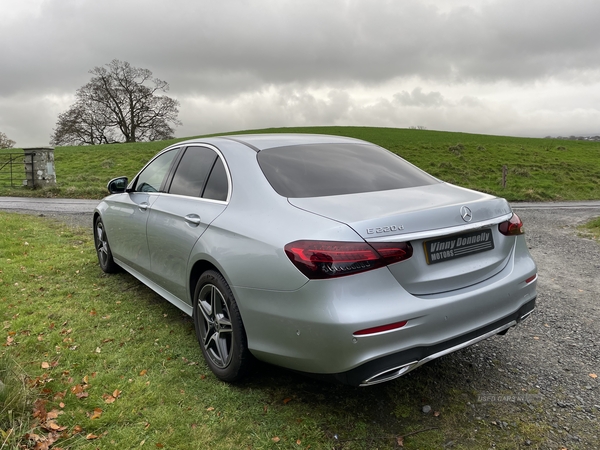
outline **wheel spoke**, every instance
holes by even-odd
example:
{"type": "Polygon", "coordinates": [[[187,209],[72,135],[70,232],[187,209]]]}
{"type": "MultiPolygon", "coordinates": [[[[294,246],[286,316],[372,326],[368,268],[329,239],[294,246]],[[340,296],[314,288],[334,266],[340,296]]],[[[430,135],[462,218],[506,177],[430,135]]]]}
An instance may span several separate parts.
{"type": "Polygon", "coordinates": [[[219,336],[216,341],[216,343],[218,354],[222,364],[225,365],[229,362],[229,352],[228,343],[226,339],[222,338],[219,336]]]}
{"type": "Polygon", "coordinates": [[[96,232],[98,240],[98,243],[103,243],[103,227],[100,225],[99,224],[96,228],[96,232]]]}
{"type": "Polygon", "coordinates": [[[228,318],[224,317],[219,317],[218,316],[217,321],[219,325],[219,329],[221,333],[231,333],[232,331],[232,327],[231,322],[228,318]]]}

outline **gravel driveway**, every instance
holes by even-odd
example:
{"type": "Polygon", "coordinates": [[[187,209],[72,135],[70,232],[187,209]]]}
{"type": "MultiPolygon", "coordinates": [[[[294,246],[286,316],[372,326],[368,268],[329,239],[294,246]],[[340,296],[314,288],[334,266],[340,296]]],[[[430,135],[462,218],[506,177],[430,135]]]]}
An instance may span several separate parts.
{"type": "MultiPolygon", "coordinates": [[[[600,448],[600,391],[599,380],[595,376],[600,374],[600,243],[578,236],[577,226],[600,215],[600,209],[515,209],[525,223],[526,236],[530,250],[538,266],[539,279],[537,308],[533,315],[520,326],[509,332],[508,339],[493,339],[486,343],[479,344],[473,355],[483,361],[493,359],[505,362],[501,367],[496,367],[498,387],[495,392],[505,389],[516,394],[529,391],[539,391],[541,406],[538,419],[549,425],[549,443],[557,445],[550,448],[572,448],[595,449],[600,448]]],[[[531,407],[529,403],[522,403],[521,407],[531,407]]]]}
{"type": "MultiPolygon", "coordinates": [[[[575,205],[543,205],[519,204],[513,206],[525,223],[526,235],[530,250],[539,267],[538,298],[537,309],[522,325],[512,330],[504,337],[495,337],[461,351],[468,353],[456,358],[456,365],[470,364],[464,370],[474,375],[468,382],[473,390],[480,393],[479,403],[470,405],[474,426],[482,420],[502,428],[511,428],[511,424],[502,418],[518,416],[521,410],[538,422],[548,426],[547,441],[542,448],[593,449],[600,448],[600,433],[598,423],[600,416],[600,371],[600,243],[578,236],[577,226],[600,215],[599,202],[594,202],[581,209],[575,205]]],[[[91,233],[91,214],[89,210],[79,213],[59,211],[31,211],[23,208],[19,212],[27,212],[59,219],[73,225],[89,227],[91,233]]]]}

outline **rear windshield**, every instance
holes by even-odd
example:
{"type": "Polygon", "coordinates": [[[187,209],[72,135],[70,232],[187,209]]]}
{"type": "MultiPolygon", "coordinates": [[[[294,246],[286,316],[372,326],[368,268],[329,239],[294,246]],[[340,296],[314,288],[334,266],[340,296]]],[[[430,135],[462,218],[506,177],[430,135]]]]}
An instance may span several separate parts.
{"type": "Polygon", "coordinates": [[[317,197],[397,189],[421,186],[439,183],[437,179],[420,170],[393,153],[375,145],[346,143],[342,144],[318,144],[289,146],[269,149],[258,152],[258,161],[265,176],[276,192],[285,197],[292,198],[317,197]]]}

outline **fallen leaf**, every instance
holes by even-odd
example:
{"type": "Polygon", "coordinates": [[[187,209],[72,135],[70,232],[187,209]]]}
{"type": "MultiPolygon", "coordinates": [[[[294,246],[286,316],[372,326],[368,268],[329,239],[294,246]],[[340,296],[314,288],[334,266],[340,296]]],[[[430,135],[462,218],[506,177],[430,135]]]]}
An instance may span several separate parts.
{"type": "Polygon", "coordinates": [[[440,414],[440,412],[438,411],[434,411],[434,414],[433,412],[434,417],[438,417],[440,414]]]}
{"type": "Polygon", "coordinates": [[[283,401],[284,405],[285,404],[289,403],[292,399],[293,398],[285,398],[283,401]]]}
{"type": "Polygon", "coordinates": [[[160,443],[157,443],[155,444],[157,448],[164,448],[164,445],[160,443]]]}
{"type": "Polygon", "coordinates": [[[83,431],[83,429],[80,425],[76,425],[73,429],[73,433],[75,434],[79,433],[83,431]]]}
{"type": "Polygon", "coordinates": [[[143,369],[139,374],[139,376],[145,376],[147,374],[147,370],[145,369],[143,369]]]}
{"type": "Polygon", "coordinates": [[[276,443],[280,441],[280,438],[276,436],[272,438],[272,441],[276,443]]]}
{"type": "Polygon", "coordinates": [[[535,336],[532,338],[535,340],[539,340],[539,337],[535,336]]]}
{"type": "Polygon", "coordinates": [[[90,417],[91,420],[94,420],[100,418],[103,412],[103,410],[99,408],[95,408],[91,414],[90,417]]]}
{"type": "Polygon", "coordinates": [[[63,412],[55,409],[51,410],[53,411],[48,412],[46,418],[50,420],[58,418],[59,415],[64,413],[63,412]]]}
{"type": "Polygon", "coordinates": [[[598,374],[593,373],[589,374],[590,377],[594,379],[595,379],[599,376],[596,375],[598,374]]]}
{"type": "Polygon", "coordinates": [[[79,399],[86,398],[90,395],[89,394],[88,392],[83,392],[76,394],[76,397],[79,399]]]}
{"type": "Polygon", "coordinates": [[[41,368],[44,369],[48,369],[50,368],[50,364],[47,362],[42,362],[41,364],[41,368]]]}
{"type": "Polygon", "coordinates": [[[77,384],[77,385],[71,387],[71,392],[74,394],[78,394],[82,392],[83,392],[84,389],[82,385],[81,384],[77,384]]]}
{"type": "Polygon", "coordinates": [[[397,444],[399,447],[403,447],[404,441],[404,437],[402,436],[398,436],[396,439],[397,444]]]}
{"type": "Polygon", "coordinates": [[[297,445],[301,445],[301,441],[299,438],[296,442],[297,445]]]}
{"type": "Polygon", "coordinates": [[[59,403],[60,408],[64,408],[65,406],[66,405],[62,402],[59,403]]]}
{"type": "Polygon", "coordinates": [[[56,422],[52,421],[47,421],[44,427],[50,431],[55,431],[59,432],[63,431],[68,427],[58,425],[56,422]]]}
{"type": "Polygon", "coordinates": [[[89,380],[89,379],[88,375],[85,375],[82,380],[82,381],[84,384],[88,384],[89,380]]]}
{"type": "Polygon", "coordinates": [[[86,436],[86,440],[91,440],[98,439],[98,436],[91,433],[86,436]]]}
{"type": "Polygon", "coordinates": [[[112,394],[113,397],[117,398],[121,395],[122,391],[117,389],[115,389],[112,394]]]}
{"type": "Polygon", "coordinates": [[[39,399],[35,401],[33,409],[33,418],[37,418],[41,421],[45,421],[46,419],[47,414],[45,406],[46,402],[45,400],[39,399]]]}
{"type": "Polygon", "coordinates": [[[209,407],[205,410],[208,411],[213,411],[216,409],[213,407],[209,407]]]}

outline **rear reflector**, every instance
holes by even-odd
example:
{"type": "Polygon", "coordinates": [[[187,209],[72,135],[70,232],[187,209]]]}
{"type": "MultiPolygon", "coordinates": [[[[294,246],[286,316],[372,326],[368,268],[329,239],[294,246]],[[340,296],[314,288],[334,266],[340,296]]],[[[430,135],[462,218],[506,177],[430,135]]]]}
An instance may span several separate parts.
{"type": "Polygon", "coordinates": [[[310,279],[326,279],[354,274],[378,268],[410,258],[414,252],[410,243],[377,243],[369,244],[365,242],[349,242],[301,240],[287,244],[284,248],[286,254],[293,264],[306,276],[310,279]]]}
{"type": "Polygon", "coordinates": [[[532,282],[537,278],[537,274],[534,275],[525,280],[526,284],[528,284],[532,282]]]}
{"type": "Polygon", "coordinates": [[[524,234],[523,226],[523,222],[521,220],[517,215],[513,213],[512,217],[507,221],[503,222],[499,224],[499,230],[503,235],[508,236],[512,236],[524,234]]]}
{"type": "Polygon", "coordinates": [[[394,323],[380,326],[357,331],[352,334],[355,336],[361,336],[375,334],[393,330],[398,329],[404,327],[407,323],[407,321],[403,321],[394,323]]]}

